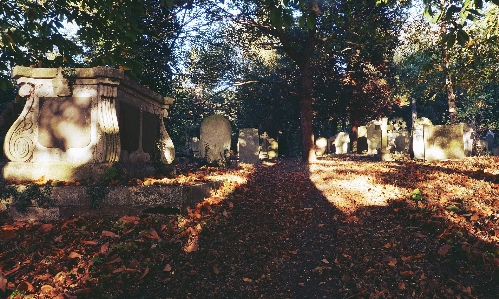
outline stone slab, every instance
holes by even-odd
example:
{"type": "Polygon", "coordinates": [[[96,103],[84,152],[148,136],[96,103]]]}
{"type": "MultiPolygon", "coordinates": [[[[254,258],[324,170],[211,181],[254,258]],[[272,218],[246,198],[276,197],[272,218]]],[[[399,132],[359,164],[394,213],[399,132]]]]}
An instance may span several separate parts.
{"type": "Polygon", "coordinates": [[[37,220],[46,221],[52,221],[69,218],[74,216],[97,217],[111,217],[127,215],[139,215],[143,214],[145,210],[158,207],[169,208],[177,208],[182,212],[186,212],[188,206],[192,206],[211,196],[211,190],[220,186],[221,183],[214,182],[212,183],[199,183],[194,185],[174,186],[165,185],[143,186],[107,186],[109,192],[104,198],[99,208],[95,209],[90,208],[90,199],[87,193],[88,186],[65,186],[53,187],[52,192],[52,198],[58,199],[55,207],[45,209],[34,207],[28,207],[26,212],[22,212],[16,211],[13,207],[9,208],[9,216],[15,221],[37,220]]]}

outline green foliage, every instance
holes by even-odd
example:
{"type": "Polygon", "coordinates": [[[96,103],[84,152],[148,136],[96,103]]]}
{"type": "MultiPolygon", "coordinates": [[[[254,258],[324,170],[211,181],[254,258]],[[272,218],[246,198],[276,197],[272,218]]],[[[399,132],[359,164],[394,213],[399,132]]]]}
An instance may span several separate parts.
{"type": "Polygon", "coordinates": [[[27,207],[28,207],[34,203],[37,207],[44,208],[48,208],[54,206],[56,203],[56,199],[51,198],[52,189],[52,185],[48,183],[42,188],[38,185],[34,183],[30,183],[26,185],[16,186],[18,185],[8,184],[3,178],[0,182],[0,198],[5,200],[10,198],[13,206],[16,210],[21,211],[26,211],[27,207]]]}
{"type": "Polygon", "coordinates": [[[89,196],[90,200],[90,208],[95,209],[96,209],[101,206],[102,202],[105,197],[110,191],[110,190],[107,186],[99,184],[95,184],[87,187],[86,194],[89,196]]]}
{"type": "Polygon", "coordinates": [[[419,189],[415,189],[412,194],[411,197],[414,201],[420,201],[422,200],[422,196],[420,191],[419,189]]]}
{"type": "Polygon", "coordinates": [[[450,211],[455,212],[459,211],[459,208],[458,207],[454,205],[449,205],[451,206],[447,206],[446,209],[446,210],[450,211]]]}

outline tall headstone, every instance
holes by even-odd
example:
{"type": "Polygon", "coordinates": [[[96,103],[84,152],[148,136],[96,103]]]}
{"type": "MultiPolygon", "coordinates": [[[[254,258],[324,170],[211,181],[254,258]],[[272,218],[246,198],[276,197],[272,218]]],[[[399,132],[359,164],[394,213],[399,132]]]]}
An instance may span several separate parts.
{"type": "Polygon", "coordinates": [[[220,115],[211,115],[203,120],[200,129],[200,156],[206,158],[207,161],[212,162],[221,160],[227,158],[230,154],[231,138],[232,130],[230,122],[224,117],[220,115]]]}
{"type": "Polygon", "coordinates": [[[385,118],[382,118],[381,127],[381,159],[384,161],[391,161],[392,159],[388,146],[388,129],[391,129],[388,124],[388,120],[385,116],[385,118]]]}
{"type": "Polygon", "coordinates": [[[421,159],[421,160],[425,159],[425,150],[424,127],[427,126],[433,126],[432,122],[428,118],[422,117],[423,118],[419,118],[414,122],[413,135],[413,142],[412,144],[414,156],[415,159],[421,159]]]}
{"type": "Polygon", "coordinates": [[[494,147],[494,134],[493,132],[489,130],[486,135],[487,145],[488,151],[491,152],[493,151],[494,147]]]}
{"type": "Polygon", "coordinates": [[[377,120],[374,120],[369,122],[366,126],[367,136],[367,151],[368,155],[381,154],[381,139],[382,135],[381,128],[381,121],[377,120]]]}
{"type": "Polygon", "coordinates": [[[258,129],[254,128],[244,128],[239,131],[238,144],[238,148],[239,160],[241,163],[256,164],[260,163],[259,156],[259,140],[258,129]]]}

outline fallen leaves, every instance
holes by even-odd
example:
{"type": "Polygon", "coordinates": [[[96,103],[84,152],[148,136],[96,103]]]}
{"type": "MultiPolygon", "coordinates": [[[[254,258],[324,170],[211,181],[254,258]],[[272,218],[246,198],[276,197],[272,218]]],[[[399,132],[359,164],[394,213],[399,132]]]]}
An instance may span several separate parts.
{"type": "MultiPolygon", "coordinates": [[[[19,287],[40,298],[93,298],[137,296],[155,298],[163,296],[166,287],[171,298],[184,298],[188,289],[191,297],[225,297],[237,291],[240,298],[263,297],[273,294],[278,298],[298,297],[300,293],[312,297],[353,298],[430,298],[436,294],[439,298],[493,298],[499,291],[491,282],[499,279],[493,267],[499,267],[498,240],[499,188],[489,175],[466,169],[487,164],[488,170],[499,166],[499,158],[482,161],[478,160],[429,164],[415,162],[391,163],[340,160],[309,165],[284,161],[272,166],[263,165],[250,172],[240,171],[250,176],[241,181],[220,179],[224,188],[213,191],[213,196],[189,208],[187,215],[159,215],[127,216],[111,219],[86,219],[82,217],[46,224],[35,222],[17,222],[0,226],[0,272],[0,292],[7,296],[19,287]],[[416,188],[421,189],[422,199],[416,202],[409,197],[416,188]]],[[[202,174],[191,173],[191,177],[211,179],[226,172],[234,175],[238,170],[209,169],[202,174]]]]}

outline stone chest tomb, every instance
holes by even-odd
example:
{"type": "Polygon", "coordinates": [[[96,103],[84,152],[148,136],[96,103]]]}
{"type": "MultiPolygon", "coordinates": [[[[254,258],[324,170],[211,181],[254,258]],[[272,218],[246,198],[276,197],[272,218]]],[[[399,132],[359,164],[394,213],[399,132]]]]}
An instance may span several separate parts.
{"type": "Polygon", "coordinates": [[[174,160],[174,149],[173,144],[165,128],[163,120],[168,114],[169,105],[173,104],[173,99],[164,97],[125,77],[123,71],[104,67],[70,69],[50,68],[31,68],[18,66],[13,69],[12,77],[16,79],[19,86],[19,97],[25,99],[24,109],[6,134],[4,144],[4,153],[9,162],[3,167],[3,177],[12,180],[35,180],[40,179],[69,181],[100,178],[111,164],[118,161],[130,166],[131,172],[140,175],[148,175],[147,165],[155,161],[167,164],[174,160]]]}

